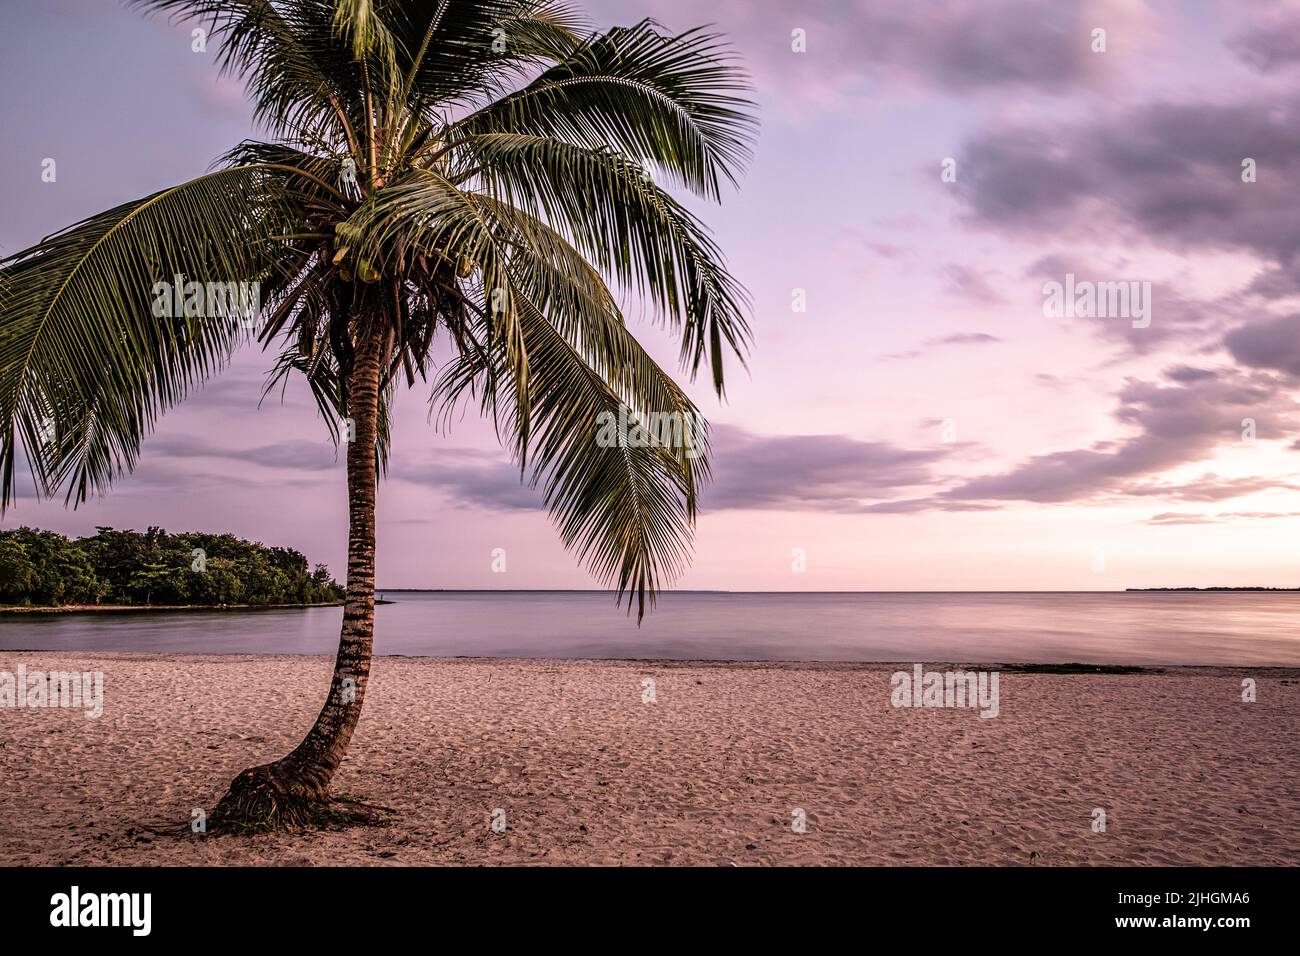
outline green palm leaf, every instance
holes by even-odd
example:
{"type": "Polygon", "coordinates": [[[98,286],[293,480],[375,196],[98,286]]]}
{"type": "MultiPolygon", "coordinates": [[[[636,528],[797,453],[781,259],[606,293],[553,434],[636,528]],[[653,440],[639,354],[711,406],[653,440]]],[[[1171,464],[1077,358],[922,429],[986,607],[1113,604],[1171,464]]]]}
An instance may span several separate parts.
{"type": "Polygon", "coordinates": [[[715,388],[722,394],[726,351],[742,358],[748,343],[747,295],[726,269],[719,249],[696,218],[624,156],[532,135],[505,133],[476,135],[464,144],[466,176],[483,191],[560,227],[582,253],[629,291],[645,296],[674,327],[682,330],[682,361],[694,372],[708,359],[715,388]]]}
{"type": "Polygon", "coordinates": [[[106,488],[113,476],[133,466],[142,440],[160,413],[183,399],[191,387],[220,367],[247,333],[235,318],[155,317],[159,283],[185,281],[257,283],[265,298],[273,298],[296,264],[294,244],[280,239],[297,229],[296,205],[286,184],[293,171],[259,165],[224,170],[94,216],[4,261],[0,281],[0,481],[6,506],[13,498],[19,436],[41,493],[66,484],[68,497],[77,501],[106,488]]]}
{"type": "Polygon", "coordinates": [[[731,61],[730,53],[717,35],[697,30],[674,36],[663,34],[655,22],[647,20],[631,28],[616,28],[571,49],[561,60],[526,87],[470,115],[452,127],[457,134],[504,132],[536,135],[592,149],[609,149],[653,166],[700,195],[717,199],[722,178],[734,184],[749,157],[753,123],[749,114],[748,81],[731,61]]]}

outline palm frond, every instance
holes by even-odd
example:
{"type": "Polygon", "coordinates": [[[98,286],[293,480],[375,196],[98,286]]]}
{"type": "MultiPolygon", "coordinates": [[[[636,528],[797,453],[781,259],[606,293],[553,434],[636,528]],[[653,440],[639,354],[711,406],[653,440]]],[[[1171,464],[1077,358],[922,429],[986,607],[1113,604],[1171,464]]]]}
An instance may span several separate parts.
{"type": "MultiPolygon", "coordinates": [[[[486,196],[474,197],[500,227],[509,250],[511,284],[537,312],[541,313],[626,404],[633,408],[699,420],[700,412],[667,373],[655,363],[629,330],[615,300],[598,271],[563,236],[547,224],[515,208],[486,196]]],[[[679,446],[676,451],[684,460],[688,449],[679,446]]],[[[699,465],[707,470],[707,460],[700,454],[699,465]]]]}
{"type": "Polygon", "coordinates": [[[743,362],[749,339],[747,293],[727,270],[721,251],[697,218],[623,156],[534,135],[511,133],[476,134],[465,144],[467,175],[479,190],[555,225],[587,258],[631,292],[645,296],[682,336],[682,361],[694,374],[707,359],[715,389],[721,396],[725,386],[725,358],[728,350],[743,362]]]}
{"type": "Polygon", "coordinates": [[[255,166],[222,170],[87,219],[0,264],[0,505],[12,501],[19,437],[41,494],[66,485],[69,500],[80,502],[134,464],[142,438],[151,430],[157,415],[183,399],[191,387],[221,367],[246,334],[236,315],[155,317],[168,286],[192,283],[255,283],[262,301],[272,300],[293,268],[296,245],[281,238],[297,231],[297,208],[285,187],[292,170],[255,166]]]}
{"type": "MultiPolygon", "coordinates": [[[[531,484],[542,486],[548,507],[566,547],[575,551],[596,578],[616,586],[619,599],[634,595],[639,621],[659,590],[683,570],[689,557],[699,486],[707,474],[707,435],[694,435],[694,453],[685,456],[662,441],[662,435],[638,426],[642,410],[630,407],[529,301],[521,299],[519,307],[522,340],[534,371],[528,382],[528,405],[533,424],[529,450],[515,442],[510,449],[518,461],[530,453],[533,463],[531,484]]],[[[500,348],[489,351],[483,360],[464,354],[445,370],[435,389],[435,400],[447,415],[461,401],[476,396],[504,435],[518,436],[522,431],[514,420],[520,411],[511,389],[498,389],[497,383],[511,374],[500,348]]]]}
{"type": "Polygon", "coordinates": [[[526,87],[480,109],[453,126],[452,132],[459,135],[504,132],[536,135],[591,149],[610,149],[656,168],[661,174],[706,198],[718,199],[721,179],[734,184],[749,159],[756,125],[752,103],[745,97],[751,87],[719,36],[696,30],[674,36],[663,34],[657,24],[649,20],[592,37],[526,87]]]}

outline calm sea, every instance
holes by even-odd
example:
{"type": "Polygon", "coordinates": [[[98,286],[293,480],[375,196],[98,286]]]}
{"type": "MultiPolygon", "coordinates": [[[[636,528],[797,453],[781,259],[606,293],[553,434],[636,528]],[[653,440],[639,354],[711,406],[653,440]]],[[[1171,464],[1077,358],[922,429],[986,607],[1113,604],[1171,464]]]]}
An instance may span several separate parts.
{"type": "MultiPolygon", "coordinates": [[[[427,656],[940,662],[1285,665],[1300,666],[1300,593],[752,593],[674,592],[664,595],[639,629],[605,592],[387,592],[391,604],[377,607],[375,649],[377,654],[427,656]]],[[[0,617],[0,649],[175,652],[237,654],[328,654],[335,649],[341,613],[339,607],[240,613],[140,613],[0,617]]]]}

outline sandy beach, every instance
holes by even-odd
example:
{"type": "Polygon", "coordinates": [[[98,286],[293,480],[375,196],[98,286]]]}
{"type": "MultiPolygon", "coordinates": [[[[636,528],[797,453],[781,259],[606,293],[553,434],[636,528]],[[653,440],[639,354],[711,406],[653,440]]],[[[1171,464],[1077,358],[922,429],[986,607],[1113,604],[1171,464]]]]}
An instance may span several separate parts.
{"type": "Polygon", "coordinates": [[[332,662],[323,657],[76,654],[0,651],[0,671],[103,671],[105,711],[95,720],[71,709],[0,709],[0,864],[352,865],[399,864],[981,864],[1294,865],[1300,862],[1300,670],[1177,668],[1132,675],[1001,674],[999,716],[985,720],[973,709],[892,707],[891,674],[912,665],[757,664],[378,658],[357,734],[335,784],[338,792],[395,810],[389,827],[247,837],[190,835],[192,810],[213,806],[234,772],[290,750],[316,714],[332,662]],[[1257,680],[1258,701],[1241,702],[1242,677],[1257,680]],[[1092,832],[1097,808],[1106,811],[1106,832],[1092,832]],[[505,832],[491,828],[496,809],[505,810],[505,832]],[[802,809],[806,831],[791,826],[802,809]]]}

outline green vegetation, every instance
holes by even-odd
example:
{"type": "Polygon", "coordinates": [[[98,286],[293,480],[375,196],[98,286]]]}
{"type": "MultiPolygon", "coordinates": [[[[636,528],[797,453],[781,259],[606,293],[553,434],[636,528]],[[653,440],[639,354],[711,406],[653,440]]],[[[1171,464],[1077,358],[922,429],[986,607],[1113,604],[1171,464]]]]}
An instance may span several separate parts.
{"type": "Polygon", "coordinates": [[[306,557],[296,550],[253,543],[228,534],[182,533],[173,535],[153,526],[143,533],[98,526],[96,535],[72,540],[54,532],[23,527],[0,531],[0,605],[41,606],[86,605],[264,605],[325,603],[342,600],[343,591],[323,564],[310,569],[306,557]]]}

